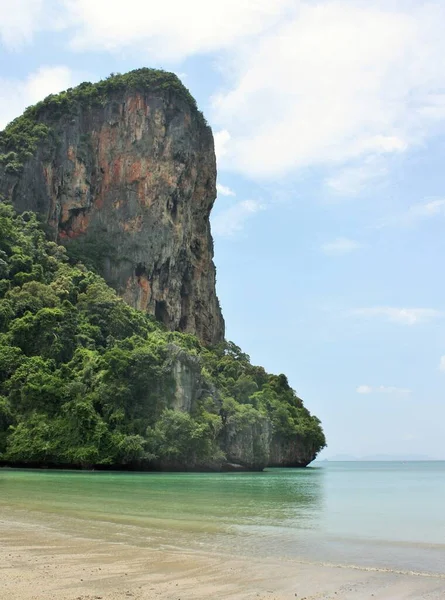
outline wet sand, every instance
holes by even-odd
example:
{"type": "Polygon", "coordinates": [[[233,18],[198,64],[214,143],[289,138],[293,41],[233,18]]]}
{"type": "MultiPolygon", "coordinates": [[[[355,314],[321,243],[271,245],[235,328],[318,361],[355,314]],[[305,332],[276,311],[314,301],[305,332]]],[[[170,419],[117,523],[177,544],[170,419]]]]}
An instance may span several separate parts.
{"type": "Polygon", "coordinates": [[[445,574],[397,572],[350,566],[307,562],[294,560],[272,561],[263,559],[254,561],[218,553],[206,554],[184,548],[162,551],[103,540],[91,540],[63,532],[56,532],[36,522],[6,518],[0,514],[0,600],[140,600],[153,599],[168,600],[217,599],[320,600],[440,600],[445,599],[445,574]]]}

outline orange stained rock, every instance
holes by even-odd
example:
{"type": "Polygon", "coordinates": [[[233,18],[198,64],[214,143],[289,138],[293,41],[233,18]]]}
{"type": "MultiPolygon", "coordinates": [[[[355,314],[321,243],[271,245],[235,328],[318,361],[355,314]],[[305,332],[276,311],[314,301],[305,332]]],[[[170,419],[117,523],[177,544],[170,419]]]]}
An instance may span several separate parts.
{"type": "Polygon", "coordinates": [[[141,160],[136,160],[133,162],[131,162],[128,173],[127,182],[132,183],[138,181],[144,176],[144,166],[141,160]]]}
{"type": "Polygon", "coordinates": [[[69,146],[67,152],[67,158],[72,161],[75,162],[76,160],[76,152],[73,146],[69,146]]]}
{"type": "Polygon", "coordinates": [[[137,278],[137,283],[141,290],[139,300],[139,304],[138,308],[141,310],[147,310],[148,305],[151,298],[151,288],[150,283],[145,275],[143,275],[137,278]]]}
{"type": "Polygon", "coordinates": [[[140,93],[136,93],[127,100],[126,105],[126,109],[129,114],[136,112],[138,110],[144,109],[144,113],[147,114],[146,110],[147,106],[142,95],[140,93]]]}
{"type": "Polygon", "coordinates": [[[102,208],[103,208],[104,202],[103,194],[101,193],[99,193],[95,198],[94,200],[95,208],[98,210],[102,208]]]}
{"type": "Polygon", "coordinates": [[[53,173],[53,168],[51,164],[44,164],[43,167],[43,173],[47,188],[49,197],[52,198],[54,194],[53,193],[54,182],[53,173]]]}
{"type": "Polygon", "coordinates": [[[139,215],[134,218],[126,221],[122,223],[122,227],[124,231],[128,232],[132,232],[141,231],[142,229],[143,224],[142,215],[139,215]]]}
{"type": "Polygon", "coordinates": [[[139,182],[138,189],[138,197],[140,205],[147,208],[151,206],[153,201],[151,193],[152,193],[151,187],[149,183],[145,180],[139,182]]]}
{"type": "Polygon", "coordinates": [[[117,184],[121,181],[122,165],[122,160],[121,158],[117,158],[113,161],[112,172],[112,180],[113,184],[117,184]]]}
{"type": "Polygon", "coordinates": [[[60,228],[59,235],[62,238],[68,238],[73,239],[78,237],[83,234],[87,231],[91,217],[89,212],[82,212],[72,218],[69,224],[69,228],[65,230],[61,229],[60,228]]]}

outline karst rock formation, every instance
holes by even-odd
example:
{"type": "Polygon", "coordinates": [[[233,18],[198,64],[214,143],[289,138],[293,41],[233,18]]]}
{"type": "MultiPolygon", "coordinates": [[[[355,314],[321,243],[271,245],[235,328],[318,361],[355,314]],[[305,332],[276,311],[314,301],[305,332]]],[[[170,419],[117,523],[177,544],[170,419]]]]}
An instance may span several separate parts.
{"type": "MultiPolygon", "coordinates": [[[[80,256],[96,261],[97,268],[111,286],[132,306],[152,314],[168,328],[194,334],[205,344],[216,344],[224,338],[224,323],[215,290],[215,272],[209,217],[216,195],[216,164],[212,132],[189,93],[174,74],[150,69],[141,69],[122,76],[114,76],[96,85],[86,83],[59,95],[50,97],[27,111],[20,119],[29,121],[29,138],[23,140],[1,134],[0,195],[12,201],[18,211],[33,210],[48,224],[55,238],[80,256]]],[[[23,136],[23,123],[18,137],[23,136]]]]}

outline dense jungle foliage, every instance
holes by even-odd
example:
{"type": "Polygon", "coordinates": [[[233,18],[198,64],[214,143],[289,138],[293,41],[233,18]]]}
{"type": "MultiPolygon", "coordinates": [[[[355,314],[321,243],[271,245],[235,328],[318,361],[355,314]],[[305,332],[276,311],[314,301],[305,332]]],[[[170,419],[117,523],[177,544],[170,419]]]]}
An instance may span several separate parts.
{"type": "Polygon", "coordinates": [[[285,375],[274,376],[250,364],[249,357],[232,343],[225,343],[216,348],[203,348],[195,337],[165,330],[150,317],[126,305],[98,275],[68,257],[65,248],[47,240],[34,213],[15,214],[11,206],[0,202],[0,462],[12,464],[99,466],[135,466],[149,468],[161,460],[180,465],[209,465],[224,461],[226,427],[241,431],[247,426],[269,419],[276,434],[289,438],[296,437],[316,452],[326,444],[318,419],[310,415],[288,384],[285,375]],[[179,359],[194,372],[201,389],[190,412],[175,410],[175,383],[173,366],[179,359]]]}

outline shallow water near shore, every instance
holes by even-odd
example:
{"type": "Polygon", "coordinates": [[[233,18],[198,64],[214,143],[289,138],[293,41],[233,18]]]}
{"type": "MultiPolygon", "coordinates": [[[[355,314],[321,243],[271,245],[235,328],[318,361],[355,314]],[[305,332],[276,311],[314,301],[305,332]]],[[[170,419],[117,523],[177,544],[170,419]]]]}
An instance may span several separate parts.
{"type": "Polygon", "coordinates": [[[227,553],[255,558],[294,559],[397,571],[412,571],[425,574],[445,572],[445,462],[324,463],[302,470],[269,469],[261,473],[196,474],[91,472],[0,469],[0,518],[38,524],[43,528],[87,538],[156,549],[183,549],[227,553]]]}

